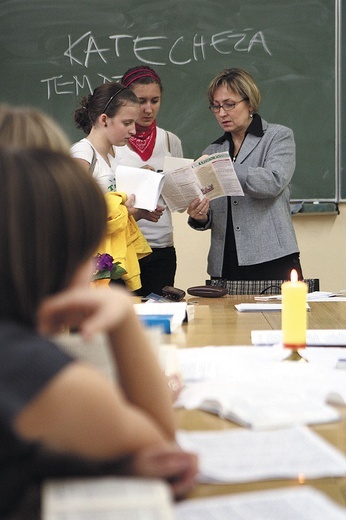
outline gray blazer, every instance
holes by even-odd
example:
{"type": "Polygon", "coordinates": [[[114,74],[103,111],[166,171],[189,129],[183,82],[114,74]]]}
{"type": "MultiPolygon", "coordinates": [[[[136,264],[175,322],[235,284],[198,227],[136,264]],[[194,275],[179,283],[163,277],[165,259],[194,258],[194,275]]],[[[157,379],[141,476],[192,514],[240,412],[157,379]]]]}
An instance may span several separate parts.
{"type": "MultiPolygon", "coordinates": [[[[244,266],[270,261],[299,251],[290,215],[290,184],[295,168],[295,143],[293,133],[289,128],[262,120],[264,134],[261,138],[248,133],[243,143],[234,166],[245,195],[241,197],[231,197],[232,217],[239,265],[244,266]]],[[[221,278],[222,273],[227,217],[227,197],[221,197],[210,202],[209,221],[202,227],[193,219],[189,218],[188,222],[191,227],[201,231],[211,228],[211,242],[208,258],[208,275],[221,278]]],[[[205,149],[203,155],[229,150],[229,141],[219,144],[212,144],[205,149]]]]}

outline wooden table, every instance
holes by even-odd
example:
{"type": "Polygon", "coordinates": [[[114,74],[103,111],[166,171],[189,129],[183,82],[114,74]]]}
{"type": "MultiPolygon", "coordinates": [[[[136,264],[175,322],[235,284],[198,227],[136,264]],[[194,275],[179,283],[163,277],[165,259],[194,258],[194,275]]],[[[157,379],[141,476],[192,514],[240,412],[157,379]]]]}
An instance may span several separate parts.
{"type": "MultiPolygon", "coordinates": [[[[177,345],[179,347],[197,347],[209,345],[251,345],[251,330],[260,330],[281,329],[281,311],[259,312],[238,312],[233,305],[238,303],[255,302],[254,296],[225,296],[220,298],[203,298],[189,297],[185,300],[194,307],[194,319],[185,324],[173,334],[165,336],[165,342],[177,345]]],[[[346,329],[346,301],[335,302],[310,302],[311,311],[308,312],[308,329],[346,329]]]]}
{"type": "MultiPolygon", "coordinates": [[[[165,342],[177,345],[180,348],[188,347],[234,345],[251,345],[250,331],[255,329],[264,330],[281,328],[281,313],[276,311],[253,313],[240,313],[234,307],[235,303],[255,301],[252,296],[225,296],[222,298],[212,299],[190,297],[186,299],[190,303],[194,302],[195,315],[193,320],[183,325],[180,330],[170,335],[165,336],[165,342]]],[[[320,329],[346,328],[346,301],[344,302],[310,302],[311,310],[308,314],[308,328],[320,329]]],[[[190,493],[189,497],[201,497],[297,485],[298,481],[290,480],[222,485],[199,485],[190,493]]],[[[189,430],[225,429],[239,427],[233,423],[203,411],[178,409],[176,413],[179,428],[189,430]]],[[[346,454],[346,414],[341,406],[342,422],[315,426],[311,428],[346,454]]],[[[346,506],[346,478],[325,478],[305,482],[324,492],[337,502],[346,506]]]]}

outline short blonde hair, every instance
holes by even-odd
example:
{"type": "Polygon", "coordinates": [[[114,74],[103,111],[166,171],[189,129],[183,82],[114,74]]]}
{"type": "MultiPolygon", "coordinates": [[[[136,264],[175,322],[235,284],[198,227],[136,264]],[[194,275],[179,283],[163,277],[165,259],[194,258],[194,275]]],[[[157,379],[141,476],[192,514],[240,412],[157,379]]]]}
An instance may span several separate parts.
{"type": "Polygon", "coordinates": [[[230,69],[223,69],[211,82],[208,87],[207,94],[210,103],[213,103],[215,90],[222,85],[227,87],[237,94],[249,101],[249,105],[251,105],[253,112],[257,112],[261,99],[261,94],[252,76],[244,70],[236,68],[232,68],[230,69]]]}
{"type": "Polygon", "coordinates": [[[2,146],[6,146],[26,148],[47,148],[53,151],[69,153],[70,147],[70,143],[64,132],[54,120],[39,110],[31,107],[20,106],[16,107],[5,104],[0,104],[0,141],[2,146]]]}

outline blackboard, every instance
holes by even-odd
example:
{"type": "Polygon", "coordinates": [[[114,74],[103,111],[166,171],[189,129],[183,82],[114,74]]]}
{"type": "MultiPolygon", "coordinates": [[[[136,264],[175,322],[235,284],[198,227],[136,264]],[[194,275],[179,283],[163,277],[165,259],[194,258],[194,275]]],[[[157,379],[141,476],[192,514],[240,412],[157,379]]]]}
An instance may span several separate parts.
{"type": "Polygon", "coordinates": [[[341,116],[339,128],[340,132],[340,139],[338,145],[339,156],[340,184],[340,189],[339,196],[341,200],[346,201],[346,124],[346,33],[345,35],[346,27],[346,6],[343,7],[341,15],[341,23],[339,27],[341,43],[340,52],[340,85],[339,83],[340,90],[339,105],[338,109],[341,116]]]}
{"type": "Polygon", "coordinates": [[[0,2],[0,100],[15,104],[37,106],[58,120],[74,142],[84,136],[74,128],[73,113],[80,98],[104,81],[119,79],[128,67],[143,63],[150,65],[160,74],[165,87],[158,124],[178,134],[182,141],[186,157],[198,157],[203,149],[222,133],[208,107],[205,91],[209,82],[224,67],[242,67],[254,75],[263,97],[259,112],[264,119],[289,126],[294,130],[297,146],[297,165],[292,185],[292,200],[316,200],[333,201],[337,200],[339,168],[335,147],[337,126],[336,93],[338,63],[336,50],[338,0],[72,0],[12,0],[0,2]]]}

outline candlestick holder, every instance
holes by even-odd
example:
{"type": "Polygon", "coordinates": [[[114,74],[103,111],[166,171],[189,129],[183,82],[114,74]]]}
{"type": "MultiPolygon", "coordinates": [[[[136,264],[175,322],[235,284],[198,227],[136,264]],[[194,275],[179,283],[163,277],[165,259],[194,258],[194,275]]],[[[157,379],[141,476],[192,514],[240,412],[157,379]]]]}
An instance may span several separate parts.
{"type": "Polygon", "coordinates": [[[308,362],[308,360],[303,357],[296,349],[292,349],[292,351],[289,356],[283,359],[283,361],[289,361],[304,362],[308,362]]]}

